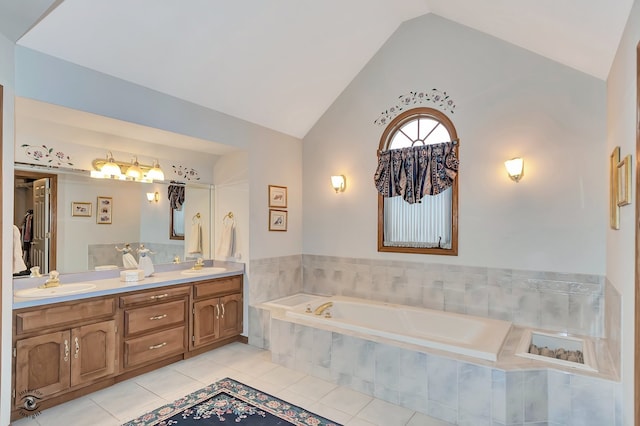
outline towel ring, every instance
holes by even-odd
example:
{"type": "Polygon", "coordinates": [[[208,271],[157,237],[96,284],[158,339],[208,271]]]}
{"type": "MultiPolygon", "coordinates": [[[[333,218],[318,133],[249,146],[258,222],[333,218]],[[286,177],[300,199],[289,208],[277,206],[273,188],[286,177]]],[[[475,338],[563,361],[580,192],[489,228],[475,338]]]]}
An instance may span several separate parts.
{"type": "Polygon", "coordinates": [[[223,218],[223,224],[226,224],[227,219],[230,219],[233,223],[234,221],[234,216],[233,212],[229,211],[223,218]]]}

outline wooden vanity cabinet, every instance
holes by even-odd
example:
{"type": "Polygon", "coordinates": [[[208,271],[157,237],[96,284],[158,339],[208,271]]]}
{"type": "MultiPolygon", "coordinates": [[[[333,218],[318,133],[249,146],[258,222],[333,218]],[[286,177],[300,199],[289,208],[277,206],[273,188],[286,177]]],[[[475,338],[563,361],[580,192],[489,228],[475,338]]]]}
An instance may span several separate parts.
{"type": "Polygon", "coordinates": [[[189,299],[191,292],[191,286],[175,287],[141,291],[120,296],[120,307],[123,313],[123,326],[122,347],[123,369],[128,370],[163,360],[174,355],[183,355],[187,350],[189,299]]]}
{"type": "Polygon", "coordinates": [[[79,388],[108,377],[112,377],[117,373],[118,359],[116,348],[116,301],[111,297],[79,302],[72,302],[15,311],[14,332],[14,408],[23,406],[22,396],[26,394],[35,394],[42,400],[63,394],[75,388],[79,388]]]}
{"type": "Polygon", "coordinates": [[[240,335],[243,329],[243,308],[242,285],[242,276],[228,277],[194,283],[194,294],[191,348],[196,349],[240,335]]]}
{"type": "Polygon", "coordinates": [[[25,404],[25,397],[36,395],[39,409],[44,409],[81,396],[134,376],[234,341],[242,340],[243,320],[242,275],[237,275],[145,290],[127,292],[112,296],[99,297],[13,310],[13,381],[13,407],[11,419],[18,419],[25,404]]]}

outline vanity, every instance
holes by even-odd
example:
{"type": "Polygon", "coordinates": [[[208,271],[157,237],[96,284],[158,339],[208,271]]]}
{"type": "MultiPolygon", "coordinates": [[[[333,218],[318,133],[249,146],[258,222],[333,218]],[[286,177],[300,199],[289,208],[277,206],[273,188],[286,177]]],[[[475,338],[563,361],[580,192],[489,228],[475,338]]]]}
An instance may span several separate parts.
{"type": "Polygon", "coordinates": [[[94,287],[89,291],[43,298],[14,298],[13,321],[13,347],[12,420],[84,395],[138,375],[199,354],[235,341],[247,341],[241,335],[243,328],[243,284],[244,264],[221,261],[225,268],[204,268],[200,271],[183,268],[159,272],[138,282],[120,282],[119,271],[105,271],[97,274],[100,279],[89,281],[94,287]]]}

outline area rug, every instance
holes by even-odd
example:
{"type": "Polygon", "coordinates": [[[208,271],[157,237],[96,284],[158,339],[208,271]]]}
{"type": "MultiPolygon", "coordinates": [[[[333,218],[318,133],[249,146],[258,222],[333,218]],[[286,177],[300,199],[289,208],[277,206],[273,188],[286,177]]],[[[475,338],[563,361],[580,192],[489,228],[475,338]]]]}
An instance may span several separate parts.
{"type": "Polygon", "coordinates": [[[294,425],[305,426],[341,426],[336,423],[251,387],[229,378],[225,378],[173,402],[145,414],[136,419],[124,424],[123,426],[184,426],[188,425],[199,426],[215,425],[276,426],[294,425]]]}

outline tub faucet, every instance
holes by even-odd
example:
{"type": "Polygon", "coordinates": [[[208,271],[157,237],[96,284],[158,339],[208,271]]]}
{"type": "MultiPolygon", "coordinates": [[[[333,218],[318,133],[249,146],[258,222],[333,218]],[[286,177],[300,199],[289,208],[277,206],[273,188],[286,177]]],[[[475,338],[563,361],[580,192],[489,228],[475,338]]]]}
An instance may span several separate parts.
{"type": "Polygon", "coordinates": [[[317,315],[322,315],[323,312],[327,309],[333,306],[333,304],[330,300],[329,302],[324,303],[319,306],[314,310],[314,314],[317,315]]]}

